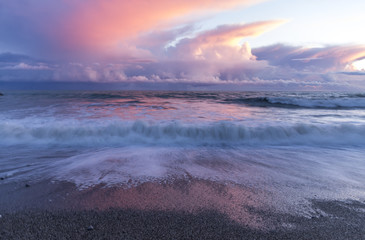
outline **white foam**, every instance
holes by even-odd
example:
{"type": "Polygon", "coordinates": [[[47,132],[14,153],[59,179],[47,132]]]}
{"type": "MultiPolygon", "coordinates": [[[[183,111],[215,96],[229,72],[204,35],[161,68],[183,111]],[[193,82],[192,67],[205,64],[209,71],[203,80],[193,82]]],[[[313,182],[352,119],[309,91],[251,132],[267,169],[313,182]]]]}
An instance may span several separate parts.
{"type": "Polygon", "coordinates": [[[45,122],[29,121],[23,119],[10,122],[0,121],[0,144],[6,145],[23,144],[30,145],[34,144],[70,146],[123,146],[137,144],[168,145],[213,145],[217,144],[230,145],[334,145],[342,144],[347,145],[365,145],[365,125],[357,124],[336,124],[332,125],[318,124],[300,124],[262,125],[254,127],[250,127],[234,122],[225,122],[190,124],[180,124],[175,122],[152,124],[140,121],[133,122],[115,121],[94,121],[62,120],[45,122]]]}
{"type": "Polygon", "coordinates": [[[56,176],[56,179],[70,181],[75,183],[81,188],[101,184],[105,184],[108,186],[124,184],[138,184],[149,181],[160,180],[167,180],[171,178],[184,178],[188,176],[193,176],[197,178],[214,180],[219,181],[239,181],[240,177],[245,170],[245,163],[238,163],[232,155],[235,151],[210,148],[204,149],[169,147],[129,147],[127,148],[117,148],[107,149],[75,156],[56,163],[52,166],[58,170],[50,174],[56,176]],[[232,170],[227,174],[228,169],[232,170]]]}
{"type": "Polygon", "coordinates": [[[71,181],[81,188],[102,184],[107,186],[120,185],[134,185],[149,181],[168,181],[175,178],[194,178],[211,180],[224,183],[228,182],[250,186],[260,189],[271,189],[276,192],[296,191],[295,196],[301,196],[302,191],[325,194],[335,194],[343,196],[350,194],[364,194],[363,185],[365,165],[361,158],[365,151],[361,149],[346,149],[294,148],[230,148],[226,149],[208,147],[204,148],[154,147],[129,147],[125,148],[111,148],[79,155],[54,163],[44,175],[63,181],[71,181]]]}
{"type": "Polygon", "coordinates": [[[72,181],[81,186],[88,186],[103,183],[110,185],[125,183],[131,180],[142,182],[154,179],[162,178],[168,175],[169,169],[163,166],[166,162],[161,161],[162,159],[163,152],[157,152],[156,150],[146,149],[131,148],[129,149],[109,149],[75,156],[55,164],[57,167],[57,178],[63,180],[72,181]]]}

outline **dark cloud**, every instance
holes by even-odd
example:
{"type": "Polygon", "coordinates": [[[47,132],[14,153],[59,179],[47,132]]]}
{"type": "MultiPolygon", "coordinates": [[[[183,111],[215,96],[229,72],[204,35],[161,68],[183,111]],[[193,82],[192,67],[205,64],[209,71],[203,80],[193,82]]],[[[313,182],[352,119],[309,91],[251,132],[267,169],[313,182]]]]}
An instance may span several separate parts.
{"type": "Polygon", "coordinates": [[[339,74],[349,75],[360,76],[365,76],[365,72],[363,71],[355,71],[351,72],[339,72],[339,74]]]}
{"type": "Polygon", "coordinates": [[[24,62],[26,63],[33,62],[36,60],[26,55],[10,53],[11,52],[7,52],[5,53],[0,53],[0,63],[16,63],[24,62]]]}

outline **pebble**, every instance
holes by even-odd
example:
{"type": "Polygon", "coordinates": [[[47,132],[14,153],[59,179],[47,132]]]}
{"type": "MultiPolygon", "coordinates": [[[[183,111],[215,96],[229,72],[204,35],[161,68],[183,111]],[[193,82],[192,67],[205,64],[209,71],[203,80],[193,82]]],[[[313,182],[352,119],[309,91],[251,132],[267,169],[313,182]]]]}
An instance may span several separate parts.
{"type": "Polygon", "coordinates": [[[93,229],[95,228],[91,225],[89,225],[87,229],[89,231],[95,230],[93,229]]]}

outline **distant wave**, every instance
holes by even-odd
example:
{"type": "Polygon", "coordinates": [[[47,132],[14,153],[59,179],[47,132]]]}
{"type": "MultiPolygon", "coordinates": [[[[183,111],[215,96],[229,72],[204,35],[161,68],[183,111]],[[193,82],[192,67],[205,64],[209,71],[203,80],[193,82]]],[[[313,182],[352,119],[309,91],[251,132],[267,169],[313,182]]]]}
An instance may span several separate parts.
{"type": "Polygon", "coordinates": [[[86,94],[82,94],[83,99],[84,98],[91,99],[115,99],[130,98],[129,96],[125,96],[121,94],[115,93],[88,93],[86,94]]]}
{"type": "Polygon", "coordinates": [[[138,92],[108,92],[102,93],[88,93],[83,95],[85,98],[98,100],[99,99],[133,99],[137,104],[139,101],[133,98],[141,98],[150,97],[166,99],[175,98],[182,99],[205,100],[209,99],[210,100],[222,103],[245,104],[253,106],[264,107],[301,108],[311,108],[334,109],[361,109],[365,108],[365,94],[359,93],[289,93],[280,92],[272,93],[265,92],[243,93],[236,92],[232,93],[220,93],[188,92],[168,92],[164,93],[158,92],[148,92],[144,93],[138,92]]]}
{"type": "Polygon", "coordinates": [[[247,104],[252,106],[267,107],[274,107],[297,108],[311,108],[334,109],[360,109],[365,108],[365,96],[362,97],[357,95],[359,97],[334,98],[309,98],[287,97],[253,97],[243,98],[229,99],[225,99],[224,102],[229,103],[240,103],[247,104]]]}
{"type": "Polygon", "coordinates": [[[197,145],[225,145],[229,146],[242,145],[333,145],[365,145],[365,126],[361,125],[339,124],[340,125],[306,124],[249,127],[231,122],[223,122],[199,124],[187,124],[171,123],[149,124],[141,121],[131,122],[106,122],[96,121],[92,122],[84,121],[52,121],[40,123],[23,120],[16,120],[9,122],[0,122],[0,144],[40,144],[100,146],[121,146],[137,144],[166,145],[180,145],[184,146],[197,145]]]}

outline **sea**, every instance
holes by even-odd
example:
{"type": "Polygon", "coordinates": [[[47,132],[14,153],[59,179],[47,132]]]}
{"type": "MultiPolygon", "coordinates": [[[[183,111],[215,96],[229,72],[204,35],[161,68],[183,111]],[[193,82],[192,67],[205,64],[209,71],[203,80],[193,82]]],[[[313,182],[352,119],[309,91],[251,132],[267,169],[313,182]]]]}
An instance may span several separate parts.
{"type": "Polygon", "coordinates": [[[81,190],[96,186],[111,187],[116,186],[129,187],[149,182],[167,182],[179,179],[197,178],[227,184],[235,184],[272,193],[285,200],[293,202],[311,198],[351,199],[365,199],[365,93],[331,92],[223,92],[143,91],[9,91],[0,96],[0,177],[7,182],[67,181],[73,183],[81,190]]]}

